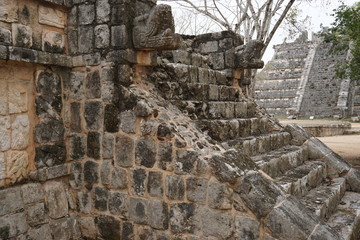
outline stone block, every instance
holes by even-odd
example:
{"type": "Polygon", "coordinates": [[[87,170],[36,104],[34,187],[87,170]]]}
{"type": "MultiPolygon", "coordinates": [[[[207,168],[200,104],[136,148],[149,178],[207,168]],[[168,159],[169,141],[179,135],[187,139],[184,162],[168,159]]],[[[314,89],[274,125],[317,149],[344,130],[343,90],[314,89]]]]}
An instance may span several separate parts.
{"type": "Polygon", "coordinates": [[[90,184],[92,184],[98,182],[99,176],[98,168],[99,169],[98,163],[91,161],[86,161],[84,165],[84,180],[90,184]]]}
{"type": "Polygon", "coordinates": [[[225,68],[225,64],[224,53],[220,53],[222,52],[218,53],[212,53],[208,56],[210,57],[210,62],[214,69],[217,70],[221,70],[225,68]]]}
{"type": "Polygon", "coordinates": [[[85,217],[80,217],[78,221],[79,221],[79,224],[81,232],[84,238],[95,239],[97,235],[97,230],[95,224],[95,220],[93,217],[89,217],[83,216],[85,217]]]}
{"type": "Polygon", "coordinates": [[[8,45],[11,43],[11,31],[4,28],[1,28],[0,26],[0,43],[2,43],[8,45]]]}
{"type": "Polygon", "coordinates": [[[160,200],[149,200],[149,224],[152,228],[159,229],[164,229],[162,230],[168,229],[169,223],[169,212],[168,207],[166,203],[160,200]]]}
{"type": "Polygon", "coordinates": [[[152,118],[148,120],[143,119],[140,123],[140,129],[142,136],[148,136],[146,135],[153,136],[156,134],[158,124],[156,120],[152,118]]]}
{"type": "Polygon", "coordinates": [[[133,239],[134,233],[134,225],[130,222],[123,222],[122,228],[121,239],[128,240],[129,240],[133,239]]]}
{"type": "Polygon", "coordinates": [[[94,190],[94,201],[93,199],[95,209],[99,210],[100,211],[107,211],[108,207],[109,191],[105,188],[99,187],[95,187],[94,190]]]}
{"type": "Polygon", "coordinates": [[[11,128],[10,117],[8,116],[0,116],[0,150],[2,151],[6,151],[10,149],[11,141],[11,128]]]}
{"type": "Polygon", "coordinates": [[[110,12],[111,8],[110,7],[109,0],[98,0],[96,3],[96,19],[97,23],[104,23],[109,21],[110,19],[110,12]]]}
{"type": "Polygon", "coordinates": [[[43,30],[42,35],[42,50],[47,52],[58,53],[64,53],[65,51],[65,35],[62,34],[58,32],[47,30],[43,30]]]}
{"type": "Polygon", "coordinates": [[[158,146],[158,155],[159,167],[164,170],[167,170],[170,166],[172,162],[173,151],[173,147],[172,143],[164,142],[160,142],[158,146]]]}
{"type": "Polygon", "coordinates": [[[6,153],[6,157],[7,163],[6,162],[7,169],[6,171],[7,175],[7,179],[11,182],[9,183],[14,183],[19,181],[27,177],[28,173],[28,163],[29,165],[28,153],[25,151],[9,151],[6,153]]]}
{"type": "Polygon", "coordinates": [[[312,135],[300,126],[296,124],[289,124],[285,126],[285,130],[291,134],[292,138],[291,143],[295,145],[302,145],[304,142],[312,137],[312,135]]]}
{"type": "Polygon", "coordinates": [[[128,187],[128,183],[127,172],[125,169],[114,167],[112,171],[111,186],[112,189],[125,189],[128,187]]]}
{"type": "Polygon", "coordinates": [[[42,224],[46,220],[45,207],[44,203],[37,203],[39,204],[32,205],[28,207],[26,211],[27,221],[30,226],[36,226],[42,224]]]}
{"type": "MultiPolygon", "coordinates": [[[[8,99],[7,95],[8,89],[8,83],[9,82],[1,80],[3,81],[0,81],[0,115],[4,115],[8,114],[8,99]]],[[[3,126],[1,123],[0,126],[3,126]]]]}
{"type": "Polygon", "coordinates": [[[111,160],[104,160],[101,164],[100,174],[101,182],[102,184],[106,185],[110,184],[111,170],[112,167],[111,160]]]}
{"type": "Polygon", "coordinates": [[[129,35],[126,25],[121,25],[119,26],[112,26],[111,29],[111,44],[113,47],[117,47],[123,49],[125,49],[129,47],[129,35]]]}
{"type": "Polygon", "coordinates": [[[16,23],[12,24],[12,35],[13,45],[18,47],[31,48],[33,44],[33,35],[31,27],[25,25],[19,24],[14,24],[16,23]]]}
{"type": "Polygon", "coordinates": [[[156,161],[156,147],[155,142],[153,139],[149,138],[141,138],[136,141],[135,154],[135,160],[137,165],[139,165],[144,166],[148,168],[152,168],[154,165],[156,161]]]}
{"type": "Polygon", "coordinates": [[[68,201],[64,187],[64,185],[60,182],[51,181],[45,183],[44,188],[46,197],[45,198],[46,202],[46,206],[49,212],[48,213],[49,217],[53,218],[54,219],[60,218],[66,216],[68,213],[68,201]]]}
{"type": "Polygon", "coordinates": [[[63,12],[53,8],[45,7],[40,5],[39,8],[38,12],[39,14],[39,23],[46,25],[48,25],[60,28],[65,28],[66,20],[66,14],[63,12]]]}
{"type": "Polygon", "coordinates": [[[169,125],[165,123],[160,123],[162,124],[158,125],[157,134],[158,139],[161,140],[169,139],[173,137],[174,135],[172,133],[171,129],[169,125]]]}
{"type": "Polygon", "coordinates": [[[71,102],[70,105],[70,127],[71,131],[77,132],[81,132],[82,128],[81,125],[81,121],[80,110],[81,106],[79,102],[71,102]]]}
{"type": "Polygon", "coordinates": [[[92,202],[91,196],[89,192],[78,192],[77,196],[78,198],[78,203],[77,201],[78,208],[81,213],[86,213],[84,214],[90,213],[93,205],[93,200],[92,202]]]}
{"type": "Polygon", "coordinates": [[[25,204],[27,204],[42,201],[44,200],[44,192],[42,188],[41,184],[37,183],[30,183],[32,184],[27,184],[22,186],[21,188],[23,200],[25,204]]]}
{"type": "Polygon", "coordinates": [[[82,134],[72,134],[70,137],[70,159],[73,160],[77,160],[82,158],[85,156],[86,148],[86,136],[82,134]]]}
{"type": "Polygon", "coordinates": [[[313,231],[319,222],[318,218],[317,218],[300,203],[294,198],[290,198],[289,200],[285,200],[280,205],[275,207],[266,218],[264,222],[267,227],[272,231],[274,237],[282,239],[307,239],[313,231]]]}
{"type": "Polygon", "coordinates": [[[102,125],[103,107],[102,102],[98,101],[86,101],[85,104],[85,108],[84,115],[87,129],[92,130],[98,130],[100,129],[102,125]]]}
{"type": "Polygon", "coordinates": [[[6,163],[5,154],[2,152],[0,152],[0,186],[4,185],[4,180],[6,176],[6,163]]]}
{"type": "Polygon", "coordinates": [[[169,200],[184,200],[185,192],[185,185],[184,180],[182,177],[174,175],[168,175],[166,178],[166,194],[169,200]]]}
{"type": "Polygon", "coordinates": [[[217,52],[219,48],[219,46],[218,41],[208,41],[208,42],[200,44],[200,51],[203,53],[210,53],[217,52]]]}
{"type": "Polygon", "coordinates": [[[68,175],[69,175],[69,168],[67,164],[63,164],[54,167],[48,168],[48,179],[52,179],[62,177],[68,175]]]}
{"type": "Polygon", "coordinates": [[[27,115],[16,115],[13,119],[11,125],[11,148],[17,150],[22,150],[26,148],[29,144],[29,140],[30,134],[29,136],[30,128],[30,124],[29,119],[27,115]]]}
{"type": "Polygon", "coordinates": [[[0,191],[0,215],[3,215],[15,212],[20,210],[24,208],[24,204],[21,197],[21,193],[20,188],[12,188],[8,189],[5,189],[0,191]]]}
{"type": "Polygon", "coordinates": [[[146,190],[145,186],[146,186],[145,182],[147,177],[147,172],[143,169],[134,169],[131,174],[132,176],[132,192],[137,195],[144,195],[146,190]]]}
{"type": "Polygon", "coordinates": [[[115,158],[115,164],[122,167],[130,167],[134,165],[135,148],[135,144],[133,139],[127,136],[123,135],[117,135],[116,138],[116,142],[115,149],[116,147],[115,158]]]}
{"type": "Polygon", "coordinates": [[[155,233],[153,229],[147,226],[141,226],[141,225],[137,228],[136,235],[140,237],[138,238],[141,239],[154,240],[155,238],[155,233]]]}
{"type": "Polygon", "coordinates": [[[78,99],[76,100],[84,99],[84,89],[83,85],[85,81],[85,74],[81,72],[71,72],[70,79],[70,92],[69,97],[72,99],[78,99]]]}
{"type": "Polygon", "coordinates": [[[211,182],[210,184],[209,182],[208,193],[208,204],[211,208],[218,209],[231,209],[233,204],[232,199],[233,192],[231,188],[226,184],[222,184],[217,182],[211,182]]]}
{"type": "Polygon", "coordinates": [[[201,218],[203,222],[203,231],[204,235],[208,236],[212,236],[217,238],[220,239],[225,239],[230,238],[233,233],[234,229],[234,217],[230,214],[222,212],[204,208],[201,213],[201,218]]]}
{"type": "Polygon", "coordinates": [[[104,126],[106,131],[109,132],[114,133],[119,131],[120,123],[120,115],[119,110],[117,106],[113,104],[108,104],[105,106],[104,113],[104,126]]]}
{"type": "Polygon", "coordinates": [[[8,89],[8,95],[9,113],[17,113],[26,112],[28,109],[28,84],[26,83],[16,82],[11,84],[8,89]]]}
{"type": "Polygon", "coordinates": [[[126,194],[118,192],[111,192],[109,199],[109,210],[111,214],[112,214],[126,218],[127,218],[128,214],[129,204],[129,196],[126,194]]]}
{"type": "Polygon", "coordinates": [[[192,202],[202,203],[202,204],[206,203],[206,200],[208,188],[208,180],[204,178],[191,177],[186,180],[186,191],[187,199],[192,202]]]}
{"type": "Polygon", "coordinates": [[[60,120],[52,119],[48,119],[50,120],[44,120],[35,126],[35,140],[37,143],[41,143],[52,142],[61,141],[64,139],[64,135],[65,131],[63,122],[60,120]]]}
{"type": "Polygon", "coordinates": [[[115,218],[111,216],[110,216],[102,215],[104,216],[99,216],[95,218],[95,222],[97,226],[100,236],[104,239],[120,239],[121,234],[120,229],[120,221],[115,218]]]}
{"type": "Polygon", "coordinates": [[[87,142],[87,156],[89,157],[97,160],[100,159],[100,133],[96,132],[90,132],[88,133],[87,142]]]}
{"type": "Polygon", "coordinates": [[[93,44],[94,34],[94,30],[92,26],[80,26],[78,29],[78,49],[80,53],[89,53],[93,51],[93,44]]]}
{"type": "Polygon", "coordinates": [[[73,162],[70,167],[70,170],[71,174],[69,180],[70,186],[74,189],[79,189],[82,187],[83,175],[83,170],[81,162],[73,162]]]}
{"type": "Polygon", "coordinates": [[[0,20],[3,21],[11,23],[12,22],[17,22],[18,20],[18,11],[19,7],[18,2],[17,0],[2,0],[0,4],[0,20]]]}
{"type": "Polygon", "coordinates": [[[85,25],[93,23],[93,22],[95,19],[95,6],[92,4],[81,4],[83,5],[79,5],[78,10],[79,10],[78,17],[78,23],[81,25],[85,25]]]}
{"type": "Polygon", "coordinates": [[[256,172],[249,172],[245,177],[240,180],[236,186],[234,191],[242,198],[246,206],[259,218],[266,216],[273,209],[276,204],[285,199],[285,195],[279,187],[268,180],[258,173],[256,172]]]}
{"type": "Polygon", "coordinates": [[[54,96],[47,98],[43,96],[37,96],[35,100],[36,108],[36,115],[40,117],[41,118],[60,118],[60,117],[62,110],[62,100],[61,96],[54,96]]]}
{"type": "Polygon", "coordinates": [[[102,155],[103,159],[108,159],[113,158],[114,154],[114,136],[110,134],[105,133],[103,134],[102,143],[102,155]]]}
{"type": "Polygon", "coordinates": [[[134,222],[140,224],[148,224],[148,200],[144,199],[136,198],[132,198],[131,196],[130,200],[129,209],[129,219],[134,222]]]}
{"type": "Polygon", "coordinates": [[[169,223],[171,232],[174,233],[178,234],[183,233],[188,233],[193,234],[198,230],[197,228],[197,224],[199,224],[200,220],[198,217],[199,214],[197,212],[198,210],[195,204],[189,203],[176,203],[171,206],[170,211],[170,216],[169,223]]]}
{"type": "Polygon", "coordinates": [[[125,111],[120,113],[120,127],[123,132],[128,133],[135,133],[135,126],[136,118],[133,112],[131,111],[125,111]]]}
{"type": "Polygon", "coordinates": [[[149,174],[147,184],[147,189],[148,193],[150,196],[162,198],[163,196],[163,176],[162,172],[150,171],[149,174]]]}
{"type": "Polygon", "coordinates": [[[24,212],[19,212],[21,213],[18,213],[7,216],[0,217],[0,236],[4,239],[13,239],[22,234],[28,231],[29,227],[26,221],[26,217],[24,212]]]}
{"type": "Polygon", "coordinates": [[[42,225],[38,228],[33,228],[28,231],[28,235],[30,239],[38,239],[49,240],[53,240],[52,235],[51,237],[51,232],[49,224],[46,224],[42,225]]]}
{"type": "Polygon", "coordinates": [[[238,239],[258,239],[260,234],[259,229],[260,225],[258,221],[256,219],[249,217],[245,215],[240,215],[235,217],[235,238],[238,239]]]}
{"type": "Polygon", "coordinates": [[[94,28],[95,42],[95,47],[98,48],[105,48],[109,47],[110,43],[110,31],[108,25],[104,24],[105,25],[99,25],[94,28]]]}
{"type": "Polygon", "coordinates": [[[349,189],[352,191],[356,192],[360,192],[360,171],[356,169],[352,168],[347,174],[346,177],[346,181],[349,189]]]}
{"type": "Polygon", "coordinates": [[[194,172],[196,162],[198,161],[198,155],[195,151],[185,150],[177,150],[176,153],[176,162],[175,173],[180,174],[190,174],[194,172]]]}

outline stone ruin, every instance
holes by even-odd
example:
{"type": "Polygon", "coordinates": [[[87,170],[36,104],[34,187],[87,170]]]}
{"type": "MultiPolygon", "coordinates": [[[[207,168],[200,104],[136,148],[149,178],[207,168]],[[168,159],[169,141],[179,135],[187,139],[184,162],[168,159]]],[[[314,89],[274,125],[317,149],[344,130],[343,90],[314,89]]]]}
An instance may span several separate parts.
{"type": "Polygon", "coordinates": [[[319,141],[296,124],[284,128],[246,96],[249,83],[245,71],[262,64],[243,42],[242,37],[227,32],[181,37],[174,33],[170,8],[147,0],[2,0],[0,4],[0,188],[0,239],[111,239],[187,240],[248,239],[272,240],[277,239],[359,239],[360,173],[319,141]],[[244,52],[253,59],[244,58],[244,52]]]}
{"type": "Polygon", "coordinates": [[[287,116],[305,118],[312,116],[319,118],[326,118],[331,117],[344,118],[360,115],[360,85],[348,79],[339,79],[336,75],[336,70],[339,64],[343,64],[350,56],[348,51],[331,54],[331,44],[323,42],[321,38],[314,36],[312,40],[308,40],[307,32],[291,43],[285,43],[274,46],[275,53],[272,59],[257,77],[255,94],[256,102],[263,107],[271,114],[279,116],[287,116]]]}

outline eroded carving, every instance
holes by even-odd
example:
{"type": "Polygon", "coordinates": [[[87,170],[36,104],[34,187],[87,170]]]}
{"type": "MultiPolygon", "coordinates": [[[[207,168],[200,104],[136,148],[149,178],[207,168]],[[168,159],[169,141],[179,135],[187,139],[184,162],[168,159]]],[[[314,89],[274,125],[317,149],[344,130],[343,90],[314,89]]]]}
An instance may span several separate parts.
{"type": "Polygon", "coordinates": [[[137,17],[134,19],[133,40],[135,49],[154,49],[169,50],[178,48],[180,44],[180,36],[175,33],[174,21],[170,5],[160,4],[152,8],[149,14],[145,14],[137,17]]]}
{"type": "Polygon", "coordinates": [[[261,59],[261,52],[264,47],[264,43],[260,41],[256,40],[250,40],[246,45],[242,45],[237,47],[235,50],[235,65],[237,68],[250,69],[256,69],[264,67],[264,63],[261,59]]]}
{"type": "Polygon", "coordinates": [[[27,177],[28,173],[28,156],[27,152],[23,151],[10,151],[8,152],[7,161],[8,159],[7,166],[8,170],[7,171],[7,179],[12,183],[18,182],[27,177]]]}

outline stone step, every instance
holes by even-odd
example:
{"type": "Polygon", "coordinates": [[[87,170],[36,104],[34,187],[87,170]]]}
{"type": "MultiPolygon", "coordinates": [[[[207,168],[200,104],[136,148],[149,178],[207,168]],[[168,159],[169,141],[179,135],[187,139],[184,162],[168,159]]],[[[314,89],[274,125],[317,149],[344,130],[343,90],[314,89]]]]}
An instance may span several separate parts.
{"type": "Polygon", "coordinates": [[[284,189],[288,193],[297,197],[301,197],[307,194],[310,190],[315,188],[320,185],[327,176],[327,168],[325,163],[318,161],[307,161],[302,165],[292,170],[290,170],[281,177],[275,178],[275,181],[279,183],[284,189]]]}
{"type": "Polygon", "coordinates": [[[335,178],[333,179],[329,179],[320,186],[312,190],[302,198],[303,203],[307,206],[307,208],[313,212],[317,215],[322,219],[326,221],[333,214],[345,193],[346,189],[346,182],[345,178],[335,178]]]}
{"type": "Polygon", "coordinates": [[[329,226],[331,226],[335,230],[342,236],[344,240],[355,240],[360,239],[360,193],[350,192],[346,192],[340,203],[336,211],[330,218],[327,222],[329,226]]]}
{"type": "Polygon", "coordinates": [[[255,118],[241,119],[235,118],[231,120],[200,120],[196,121],[197,126],[203,131],[207,131],[210,137],[218,141],[223,141],[240,138],[252,136],[257,136],[263,134],[268,133],[268,118],[255,118]]]}
{"type": "Polygon", "coordinates": [[[279,177],[286,173],[286,172],[299,166],[308,159],[308,149],[304,146],[299,146],[289,145],[291,146],[286,146],[274,151],[264,154],[252,157],[252,159],[260,168],[263,171],[273,178],[279,177]]]}
{"type": "Polygon", "coordinates": [[[186,111],[188,115],[196,115],[196,119],[223,119],[246,118],[254,118],[256,115],[256,104],[252,102],[240,101],[208,101],[210,102],[202,101],[171,101],[174,105],[178,106],[181,110],[186,111]]]}
{"type": "Polygon", "coordinates": [[[242,149],[243,153],[249,156],[254,156],[267,153],[268,152],[276,150],[289,144],[291,139],[291,135],[287,132],[272,132],[270,133],[264,134],[257,136],[253,136],[244,138],[240,138],[223,142],[223,147],[227,149],[233,148],[242,149]]]}

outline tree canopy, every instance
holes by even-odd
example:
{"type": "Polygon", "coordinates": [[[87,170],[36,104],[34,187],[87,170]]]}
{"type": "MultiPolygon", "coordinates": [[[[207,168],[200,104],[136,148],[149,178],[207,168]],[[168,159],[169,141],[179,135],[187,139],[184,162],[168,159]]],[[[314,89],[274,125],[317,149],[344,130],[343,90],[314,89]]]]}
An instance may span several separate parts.
{"type": "Polygon", "coordinates": [[[347,63],[343,64],[338,68],[337,75],[342,78],[349,77],[353,80],[360,80],[360,1],[351,6],[342,5],[338,8],[334,10],[334,14],[335,20],[332,24],[332,27],[322,33],[325,41],[333,43],[332,53],[346,50],[350,50],[351,54],[351,57],[347,63]]]}

